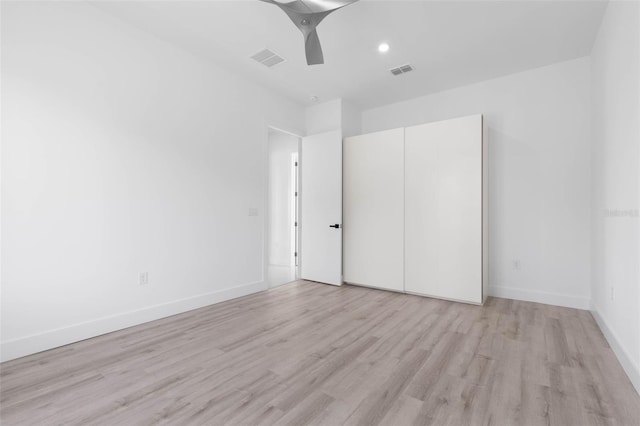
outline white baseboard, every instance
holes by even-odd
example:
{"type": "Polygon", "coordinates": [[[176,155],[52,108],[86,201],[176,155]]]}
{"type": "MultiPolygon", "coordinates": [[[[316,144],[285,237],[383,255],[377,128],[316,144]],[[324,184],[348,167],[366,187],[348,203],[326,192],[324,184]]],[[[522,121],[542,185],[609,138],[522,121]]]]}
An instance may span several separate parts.
{"type": "Polygon", "coordinates": [[[540,303],[585,310],[590,310],[590,299],[560,294],[527,290],[518,288],[499,286],[489,286],[489,295],[495,297],[540,303]]]}
{"type": "Polygon", "coordinates": [[[638,394],[640,394],[640,366],[635,363],[616,335],[608,325],[595,306],[590,310],[594,318],[599,326],[610,346],[614,352],[638,394]]]}
{"type": "Polygon", "coordinates": [[[267,289],[267,284],[263,280],[235,287],[177,300],[144,308],[138,310],[121,313],[36,334],[6,341],[0,343],[0,361],[6,361],[79,341],[173,315],[243,296],[267,289]]]}

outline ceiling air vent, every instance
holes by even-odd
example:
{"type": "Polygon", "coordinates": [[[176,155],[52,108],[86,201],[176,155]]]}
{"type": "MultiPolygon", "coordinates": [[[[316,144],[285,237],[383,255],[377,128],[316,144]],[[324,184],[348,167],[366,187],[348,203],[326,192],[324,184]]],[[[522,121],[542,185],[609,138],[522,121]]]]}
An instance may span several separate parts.
{"type": "Polygon", "coordinates": [[[399,67],[391,69],[390,72],[395,76],[407,73],[413,70],[413,69],[412,65],[408,64],[406,64],[399,67]]]}
{"type": "Polygon", "coordinates": [[[251,58],[267,67],[272,67],[286,60],[274,52],[268,49],[264,49],[251,56],[251,58]]]}

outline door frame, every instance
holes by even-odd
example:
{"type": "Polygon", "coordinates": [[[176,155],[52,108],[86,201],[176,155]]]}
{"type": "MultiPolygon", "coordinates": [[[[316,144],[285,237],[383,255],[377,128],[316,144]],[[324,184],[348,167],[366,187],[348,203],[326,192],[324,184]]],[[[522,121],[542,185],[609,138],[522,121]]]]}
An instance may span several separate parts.
{"type": "Polygon", "coordinates": [[[294,131],[287,130],[277,126],[267,125],[265,129],[265,134],[263,146],[263,162],[264,166],[263,173],[263,226],[262,237],[263,241],[262,258],[262,280],[267,289],[272,288],[268,281],[269,250],[268,243],[268,232],[270,213],[269,208],[269,131],[276,131],[296,137],[298,140],[297,146],[298,162],[297,174],[298,184],[298,194],[296,207],[298,218],[297,222],[298,226],[296,238],[297,254],[298,263],[295,267],[295,280],[299,280],[302,258],[301,251],[300,238],[302,225],[301,204],[302,191],[301,172],[301,148],[303,136],[294,131]]]}
{"type": "Polygon", "coordinates": [[[290,239],[292,246],[291,262],[295,269],[295,278],[298,279],[299,253],[300,246],[299,242],[300,234],[299,230],[300,214],[300,207],[298,202],[300,193],[299,178],[299,165],[299,150],[296,152],[291,154],[290,168],[291,176],[291,194],[293,208],[291,214],[291,219],[294,224],[290,231],[291,232],[290,239]]]}

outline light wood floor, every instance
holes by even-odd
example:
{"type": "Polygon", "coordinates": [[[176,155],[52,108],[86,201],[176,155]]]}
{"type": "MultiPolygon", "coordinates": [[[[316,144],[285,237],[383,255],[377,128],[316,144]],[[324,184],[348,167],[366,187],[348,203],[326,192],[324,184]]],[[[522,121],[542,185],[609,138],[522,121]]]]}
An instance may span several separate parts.
{"type": "Polygon", "coordinates": [[[459,425],[639,425],[640,400],[589,312],[494,298],[481,307],[350,286],[340,288],[307,282],[299,282],[1,364],[1,424],[102,424],[106,425],[167,424],[250,425],[254,424],[459,425]]]}

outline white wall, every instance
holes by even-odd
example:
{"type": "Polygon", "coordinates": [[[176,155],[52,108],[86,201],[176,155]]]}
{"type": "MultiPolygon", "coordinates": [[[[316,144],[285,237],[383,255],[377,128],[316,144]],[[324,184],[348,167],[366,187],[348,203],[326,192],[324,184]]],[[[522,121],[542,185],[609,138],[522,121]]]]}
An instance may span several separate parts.
{"type": "Polygon", "coordinates": [[[590,154],[589,150],[590,128],[590,58],[582,58],[413,99],[363,112],[363,132],[370,132],[480,113],[484,114],[489,130],[489,171],[490,265],[489,269],[490,293],[500,296],[588,309],[590,297],[590,154]],[[513,260],[519,261],[520,269],[514,268],[513,260]]]}
{"type": "Polygon", "coordinates": [[[638,2],[610,2],[608,6],[592,52],[593,114],[593,221],[592,296],[594,315],[636,387],[640,393],[640,216],[640,71],[640,7],[638,2]]]}
{"type": "Polygon", "coordinates": [[[362,111],[356,106],[342,99],[342,113],[341,115],[343,138],[354,136],[362,134],[362,111]]]}
{"type": "Polygon", "coordinates": [[[340,98],[337,98],[307,107],[305,113],[307,135],[312,135],[340,129],[342,130],[343,137],[347,137],[361,134],[362,126],[361,120],[362,116],[361,110],[356,106],[340,98]]]}
{"type": "Polygon", "coordinates": [[[8,359],[265,288],[263,277],[264,224],[267,126],[272,125],[302,134],[305,125],[303,108],[115,19],[88,4],[78,2],[2,3],[2,315],[2,359],[8,359]],[[148,271],[150,284],[138,286],[138,273],[148,271]],[[247,215],[250,208],[258,208],[259,217],[247,215]]]}
{"type": "Polygon", "coordinates": [[[269,131],[269,153],[268,226],[267,230],[268,240],[268,261],[269,265],[291,266],[293,248],[291,241],[291,236],[293,227],[292,216],[295,205],[292,201],[292,175],[291,168],[292,154],[298,152],[298,137],[277,131],[269,131]]]}
{"type": "Polygon", "coordinates": [[[306,135],[312,135],[340,129],[342,124],[342,100],[338,98],[333,100],[327,101],[307,107],[305,113],[306,135]]]}

